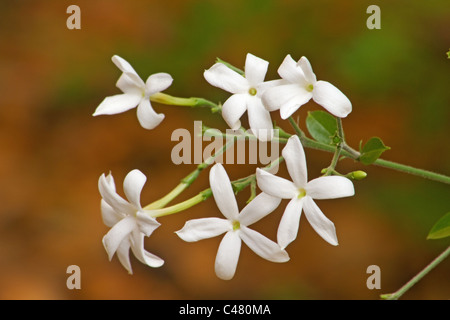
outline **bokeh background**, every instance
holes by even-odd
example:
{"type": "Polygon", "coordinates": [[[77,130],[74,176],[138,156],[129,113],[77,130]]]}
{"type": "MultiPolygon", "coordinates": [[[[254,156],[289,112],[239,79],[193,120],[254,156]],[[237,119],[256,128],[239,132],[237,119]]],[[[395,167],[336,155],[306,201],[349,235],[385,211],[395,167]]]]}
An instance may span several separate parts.
{"type": "MultiPolygon", "coordinates": [[[[224,122],[206,109],[193,109],[153,104],[156,110],[165,114],[167,119],[155,130],[149,132],[138,125],[135,110],[113,116],[91,117],[102,98],[121,92],[114,85],[120,73],[110,60],[115,53],[129,61],[144,79],[154,72],[169,72],[175,80],[166,93],[182,97],[199,96],[215,101],[224,101],[228,95],[204,81],[203,72],[219,57],[241,68],[247,52],[270,61],[267,79],[277,79],[277,68],[287,53],[298,59],[303,55],[308,57],[318,78],[329,81],[341,89],[353,102],[353,112],[343,121],[347,139],[354,147],[373,136],[379,136],[391,149],[383,154],[383,158],[450,175],[449,121],[450,117],[450,61],[445,57],[450,45],[450,6],[448,1],[376,1],[381,9],[381,30],[369,30],[366,26],[368,1],[281,1],[261,0],[239,1],[195,0],[151,1],[28,1],[1,1],[0,17],[0,299],[379,299],[379,295],[397,290],[449,245],[449,239],[425,240],[428,232],[437,219],[450,210],[449,186],[374,166],[366,167],[352,161],[342,161],[338,168],[343,172],[360,169],[368,173],[366,180],[355,183],[356,195],[352,198],[320,201],[319,206],[336,225],[340,246],[331,247],[317,235],[304,218],[301,222],[299,238],[287,248],[291,258],[287,264],[276,264],[265,261],[243,246],[236,275],[232,281],[222,281],[214,275],[214,261],[220,237],[195,243],[185,243],[174,234],[188,219],[221,215],[211,199],[181,214],[159,219],[162,225],[146,242],[147,250],[165,259],[165,265],[158,269],[149,268],[132,257],[133,275],[128,275],[115,256],[110,263],[100,241],[108,229],[101,220],[97,180],[102,173],[113,172],[120,193],[122,180],[131,169],[138,168],[149,177],[141,197],[144,204],[154,201],[172,189],[195,165],[173,165],[170,152],[176,142],[169,140],[174,129],[185,128],[193,133],[193,121],[198,120],[211,127],[226,129],[224,122]],[[81,7],[81,30],[68,30],[66,7],[75,3],[81,7]],[[81,268],[81,291],[66,288],[67,267],[74,264],[81,268]],[[381,290],[368,290],[366,268],[377,264],[381,269],[381,290]]],[[[445,261],[404,295],[404,299],[450,299],[450,261],[445,261]]],[[[331,154],[307,149],[309,177],[317,177],[331,159],[331,154]]],[[[274,240],[284,204],[274,212],[253,226],[274,240]]],[[[208,173],[204,172],[195,184],[178,199],[183,200],[208,187],[208,173]]],[[[232,180],[253,172],[254,166],[226,165],[232,180]]],[[[321,108],[310,102],[296,113],[303,129],[307,111],[321,108]]],[[[237,196],[243,206],[249,194],[247,189],[237,196]]],[[[287,130],[293,131],[273,112],[273,119],[287,130]]],[[[287,174],[282,166],[279,174],[287,174]]]]}

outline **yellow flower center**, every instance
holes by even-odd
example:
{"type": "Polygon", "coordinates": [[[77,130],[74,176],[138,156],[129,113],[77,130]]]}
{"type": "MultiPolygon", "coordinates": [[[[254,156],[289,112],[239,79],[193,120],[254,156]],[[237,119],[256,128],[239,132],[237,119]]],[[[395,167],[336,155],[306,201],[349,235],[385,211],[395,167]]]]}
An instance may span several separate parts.
{"type": "Polygon", "coordinates": [[[315,87],[311,84],[309,84],[306,88],[306,89],[308,92],[312,92],[314,88],[315,87]]]}
{"type": "Polygon", "coordinates": [[[257,94],[257,90],[256,89],[252,87],[253,88],[250,88],[248,92],[249,92],[250,95],[255,96],[257,94]]]}
{"type": "Polygon", "coordinates": [[[305,195],[306,197],[306,190],[303,188],[299,188],[298,190],[299,194],[298,195],[298,199],[300,199],[304,197],[305,195]]]}
{"type": "Polygon", "coordinates": [[[233,231],[239,230],[240,228],[240,222],[236,220],[235,219],[232,223],[233,229],[233,231]]]}

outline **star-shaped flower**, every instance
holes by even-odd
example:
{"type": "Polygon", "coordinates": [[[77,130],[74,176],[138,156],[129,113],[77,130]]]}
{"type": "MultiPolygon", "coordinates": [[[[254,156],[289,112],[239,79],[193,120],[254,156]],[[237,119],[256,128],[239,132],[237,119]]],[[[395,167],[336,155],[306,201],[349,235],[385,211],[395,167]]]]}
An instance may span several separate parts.
{"type": "Polygon", "coordinates": [[[231,183],[225,170],[221,164],[216,164],[211,168],[210,175],[210,183],[212,192],[217,205],[220,210],[226,219],[216,218],[204,218],[187,221],[183,228],[176,232],[179,237],[185,241],[192,242],[225,234],[220,244],[215,261],[215,271],[217,276],[224,280],[228,280],[232,279],[235,273],[240,253],[241,245],[242,240],[247,246],[264,259],[274,262],[285,262],[290,259],[286,251],[281,249],[278,244],[248,227],[250,224],[254,223],[270,213],[278,206],[281,200],[277,198],[264,193],[261,193],[256,197],[239,213],[238,207],[231,183]]]}
{"type": "Polygon", "coordinates": [[[108,115],[121,113],[129,110],[137,106],[137,117],[142,127],[146,129],[152,129],[159,125],[164,118],[164,114],[157,114],[152,107],[149,99],[151,95],[158,93],[168,88],[172,83],[173,79],[168,73],[157,73],[148,77],[145,83],[129,63],[121,57],[114,55],[111,59],[117,67],[123,72],[115,85],[125,93],[107,97],[100,103],[93,115],[93,116],[102,115],[108,115]]]}
{"type": "Polygon", "coordinates": [[[231,129],[235,130],[240,128],[240,119],[246,110],[248,113],[249,125],[252,131],[259,139],[264,141],[271,140],[273,136],[273,128],[270,114],[263,105],[261,98],[264,92],[269,88],[279,84],[279,80],[263,82],[268,68],[268,62],[249,53],[246,57],[245,68],[245,77],[222,63],[216,63],[209,69],[204,72],[205,79],[212,85],[220,88],[233,94],[225,101],[222,107],[222,116],[231,129]]]}
{"type": "Polygon", "coordinates": [[[160,258],[144,250],[144,236],[150,236],[154,230],[160,226],[156,219],[151,217],[148,210],[144,210],[140,204],[140,194],[146,180],[145,175],[138,170],[133,170],[125,176],[123,188],[128,201],[122,198],[116,191],[114,180],[110,173],[107,177],[103,174],[99,179],[99,190],[102,197],[101,203],[101,207],[103,222],[112,229],[103,237],[103,244],[108,254],[110,261],[116,252],[121,263],[131,275],[132,271],[129,255],[130,248],[139,261],[151,267],[159,267],[163,265],[164,261],[160,258]]]}
{"type": "Polygon", "coordinates": [[[280,110],[280,115],[282,119],[286,119],[312,98],[317,103],[323,107],[332,114],[343,119],[352,111],[352,106],[350,101],[340,90],[330,83],[325,81],[317,80],[310,63],[306,57],[302,57],[297,63],[293,60],[291,56],[287,55],[277,71],[285,82],[278,86],[268,89],[263,95],[262,100],[265,106],[269,111],[280,110]]]}
{"type": "Polygon", "coordinates": [[[290,244],[297,236],[300,220],[302,209],[307,219],[316,232],[325,240],[333,245],[338,245],[335,227],[332,221],[327,218],[316,204],[313,199],[331,199],[345,197],[354,195],[354,188],[353,184],[349,179],[339,176],[325,176],[314,179],[308,182],[307,175],[306,161],[304,151],[298,136],[291,136],[281,154],[285,159],[288,171],[293,181],[288,180],[271,174],[266,171],[261,169],[257,169],[257,183],[259,188],[264,192],[273,196],[284,199],[291,199],[285,210],[277,232],[277,240],[280,246],[284,248],[290,244]]]}

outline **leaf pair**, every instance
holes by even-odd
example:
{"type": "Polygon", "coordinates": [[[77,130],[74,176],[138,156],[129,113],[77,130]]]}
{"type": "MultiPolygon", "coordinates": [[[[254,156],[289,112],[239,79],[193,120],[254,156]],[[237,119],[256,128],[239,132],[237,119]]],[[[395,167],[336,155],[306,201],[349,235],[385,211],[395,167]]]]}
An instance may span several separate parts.
{"type": "MultiPolygon", "coordinates": [[[[320,110],[309,112],[306,121],[307,128],[312,137],[317,141],[329,145],[336,145],[342,142],[343,137],[339,137],[338,132],[338,128],[336,118],[330,114],[323,111],[320,110]]],[[[383,152],[390,149],[390,148],[386,146],[380,138],[376,137],[371,137],[363,147],[362,144],[362,140],[360,144],[360,156],[358,160],[365,165],[369,165],[375,162],[383,152]]]]}

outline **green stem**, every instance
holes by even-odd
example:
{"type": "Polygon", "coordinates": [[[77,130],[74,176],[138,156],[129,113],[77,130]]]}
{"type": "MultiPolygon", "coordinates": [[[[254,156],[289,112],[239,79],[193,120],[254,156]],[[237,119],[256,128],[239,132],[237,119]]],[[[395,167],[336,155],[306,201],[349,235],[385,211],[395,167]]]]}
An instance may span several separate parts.
{"type": "Polygon", "coordinates": [[[221,106],[217,104],[203,98],[199,98],[195,97],[187,98],[176,97],[160,92],[149,97],[151,101],[163,104],[170,105],[182,106],[195,107],[205,107],[205,106],[210,108],[212,112],[216,112],[221,110],[221,106]]]}
{"type": "Polygon", "coordinates": [[[216,158],[225,152],[228,148],[234,144],[234,140],[230,140],[229,142],[222,147],[222,149],[217,152],[212,156],[208,158],[202,163],[198,165],[196,169],[184,178],[181,181],[175,188],[162,198],[144,207],[145,210],[153,210],[163,208],[169,203],[173,200],[192,184],[198,177],[201,172],[206,168],[213,163],[216,158]]]}
{"type": "Polygon", "coordinates": [[[409,281],[397,291],[393,293],[389,294],[385,294],[381,295],[381,298],[387,300],[397,300],[414,285],[419,281],[441,262],[447,258],[450,254],[450,245],[448,248],[437,257],[428,265],[420,272],[409,281]]]}
{"type": "MultiPolygon", "coordinates": [[[[410,166],[386,160],[379,158],[372,164],[382,167],[424,178],[439,182],[446,184],[450,184],[450,177],[445,175],[433,172],[426,170],[420,169],[410,166]]],[[[331,152],[335,153],[336,147],[331,145],[327,145],[316,141],[306,137],[300,138],[300,139],[304,147],[324,151],[331,152]]],[[[346,157],[358,161],[359,157],[359,152],[347,146],[345,149],[344,145],[341,154],[346,157]]]]}
{"type": "MultiPolygon", "coordinates": [[[[148,206],[143,209],[150,210],[149,214],[156,218],[173,214],[183,211],[192,207],[204,201],[212,196],[212,190],[209,188],[204,190],[195,196],[189,199],[182,202],[169,207],[163,208],[159,208],[155,210],[149,209],[148,206]]],[[[237,193],[241,191],[246,187],[254,183],[256,178],[256,174],[252,174],[244,178],[239,179],[231,182],[234,192],[237,193]]],[[[279,158],[263,168],[269,170],[283,161],[283,157],[279,157],[279,158]]]]}
{"type": "Polygon", "coordinates": [[[288,118],[289,121],[294,130],[299,137],[301,139],[306,137],[304,133],[300,128],[293,118],[292,117],[292,116],[288,118]]]}

